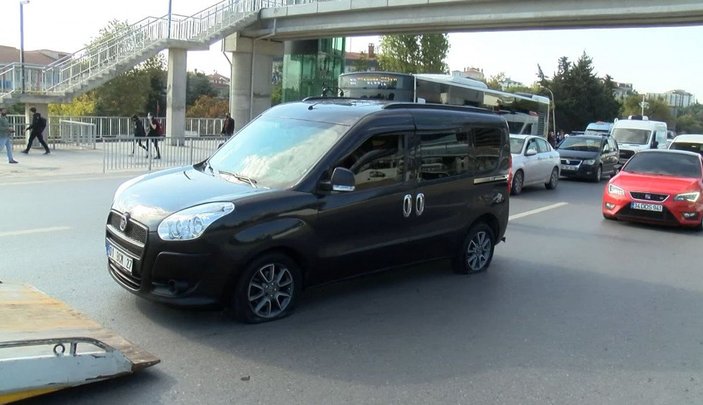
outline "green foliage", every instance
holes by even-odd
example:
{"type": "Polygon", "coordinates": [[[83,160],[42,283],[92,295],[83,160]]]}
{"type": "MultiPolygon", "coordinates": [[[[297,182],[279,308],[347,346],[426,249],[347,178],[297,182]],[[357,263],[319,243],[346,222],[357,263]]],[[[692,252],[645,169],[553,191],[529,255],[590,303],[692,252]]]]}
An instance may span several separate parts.
{"type": "Polygon", "coordinates": [[[273,84],[271,98],[271,102],[272,106],[279,104],[282,102],[283,91],[282,88],[282,81],[276,82],[278,83],[273,84]]]}
{"type": "Polygon", "coordinates": [[[362,51],[360,54],[360,58],[354,61],[353,66],[353,71],[358,72],[368,71],[369,69],[369,61],[367,56],[365,52],[362,51]]]}
{"type": "Polygon", "coordinates": [[[683,109],[676,120],[676,129],[678,133],[692,133],[703,134],[703,105],[696,103],[683,109]]]}
{"type": "MultiPolygon", "coordinates": [[[[644,115],[646,116],[651,120],[662,121],[667,122],[667,126],[671,128],[675,128],[676,120],[672,115],[669,107],[665,101],[660,99],[654,99],[650,98],[645,100],[644,115]]],[[[642,114],[642,108],[641,104],[643,100],[642,96],[638,94],[633,94],[624,100],[622,108],[622,115],[625,116],[642,114]]]]}
{"type": "Polygon", "coordinates": [[[194,103],[191,107],[187,109],[186,114],[187,117],[199,117],[214,118],[223,117],[229,110],[229,104],[227,100],[221,99],[208,95],[201,95],[194,103]]]}
{"type": "Polygon", "coordinates": [[[95,92],[91,91],[92,92],[85,93],[75,98],[71,103],[59,104],[49,104],[49,114],[56,116],[82,116],[95,115],[96,103],[95,92]]]}
{"type": "MultiPolygon", "coordinates": [[[[561,57],[558,62],[558,68],[552,80],[548,80],[539,66],[538,70],[539,84],[552,90],[555,99],[554,104],[556,115],[556,122],[557,130],[562,129],[567,133],[576,130],[584,130],[588,123],[596,121],[612,121],[618,117],[620,106],[613,94],[614,84],[609,75],[602,78],[597,77],[593,71],[592,60],[585,52],[575,63],[569,61],[567,57],[561,57]]],[[[541,93],[551,98],[551,94],[546,90],[541,93]]]]}
{"type": "Polygon", "coordinates": [[[381,37],[380,52],[378,56],[378,62],[381,70],[405,73],[446,73],[449,67],[444,63],[449,47],[447,34],[421,34],[417,35],[401,34],[399,35],[385,35],[381,37]]]}
{"type": "Polygon", "coordinates": [[[196,71],[196,72],[187,72],[186,99],[186,106],[192,106],[198,98],[205,95],[213,97],[217,96],[217,93],[211,84],[206,74],[196,71]]]}

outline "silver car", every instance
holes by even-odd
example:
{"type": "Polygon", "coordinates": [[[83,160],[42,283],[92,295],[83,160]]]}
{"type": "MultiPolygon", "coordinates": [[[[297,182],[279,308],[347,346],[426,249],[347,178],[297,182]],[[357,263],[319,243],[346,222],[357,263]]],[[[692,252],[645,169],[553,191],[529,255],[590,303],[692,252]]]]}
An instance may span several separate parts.
{"type": "Polygon", "coordinates": [[[544,138],[538,136],[528,135],[510,135],[510,144],[512,159],[512,173],[511,194],[515,195],[520,194],[525,186],[537,184],[543,184],[548,189],[553,189],[557,186],[560,174],[560,156],[544,138]]]}

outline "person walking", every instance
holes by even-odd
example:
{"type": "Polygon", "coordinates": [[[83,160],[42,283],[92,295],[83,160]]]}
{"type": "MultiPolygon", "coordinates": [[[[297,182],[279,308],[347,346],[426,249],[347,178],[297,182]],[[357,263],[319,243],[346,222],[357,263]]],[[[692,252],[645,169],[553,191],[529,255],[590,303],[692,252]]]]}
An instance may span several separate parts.
{"type": "MultiPolygon", "coordinates": [[[[133,124],[133,134],[136,139],[133,144],[132,156],[135,152],[136,143],[137,144],[146,151],[148,157],[148,148],[142,142],[142,138],[146,137],[145,129],[141,119],[140,119],[136,113],[131,117],[133,124]]],[[[150,141],[146,140],[147,144],[150,141]]]]}
{"type": "Polygon", "coordinates": [[[147,116],[148,126],[147,132],[147,136],[149,139],[147,142],[147,159],[149,156],[149,142],[152,143],[156,152],[154,159],[161,159],[158,143],[159,138],[163,135],[161,125],[157,119],[149,112],[147,116]]]}
{"type": "Polygon", "coordinates": [[[4,108],[0,108],[0,152],[4,146],[6,149],[7,156],[10,164],[17,164],[18,162],[14,160],[13,155],[13,145],[12,141],[11,134],[15,132],[10,126],[9,122],[6,116],[8,114],[4,108]]]}
{"type": "Polygon", "coordinates": [[[231,116],[229,112],[225,114],[225,117],[221,134],[222,135],[228,138],[232,136],[234,132],[235,122],[233,118],[231,118],[231,116]]]}
{"type": "Polygon", "coordinates": [[[29,139],[25,150],[21,151],[21,153],[28,154],[33,142],[35,138],[39,140],[40,144],[44,147],[45,151],[45,155],[49,154],[50,150],[48,146],[43,137],[43,132],[46,127],[47,123],[46,119],[38,112],[35,107],[31,107],[29,112],[32,112],[32,121],[31,125],[26,128],[25,131],[31,130],[29,139]]]}

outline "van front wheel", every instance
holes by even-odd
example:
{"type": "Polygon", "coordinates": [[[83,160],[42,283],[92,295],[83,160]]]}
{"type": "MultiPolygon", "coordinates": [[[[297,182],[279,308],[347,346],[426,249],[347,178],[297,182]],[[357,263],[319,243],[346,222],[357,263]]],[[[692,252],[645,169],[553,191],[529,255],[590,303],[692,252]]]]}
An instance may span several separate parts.
{"type": "Polygon", "coordinates": [[[299,267],[293,260],[284,254],[270,253],[253,260],[242,274],[236,286],[232,302],[235,317],[241,321],[249,323],[257,323],[280,319],[292,313],[301,291],[301,280],[299,267]]]}
{"type": "Polygon", "coordinates": [[[454,260],[453,266],[456,273],[463,274],[475,273],[485,271],[489,266],[493,256],[495,244],[495,236],[493,231],[486,223],[478,223],[469,230],[460,250],[454,260]]]}

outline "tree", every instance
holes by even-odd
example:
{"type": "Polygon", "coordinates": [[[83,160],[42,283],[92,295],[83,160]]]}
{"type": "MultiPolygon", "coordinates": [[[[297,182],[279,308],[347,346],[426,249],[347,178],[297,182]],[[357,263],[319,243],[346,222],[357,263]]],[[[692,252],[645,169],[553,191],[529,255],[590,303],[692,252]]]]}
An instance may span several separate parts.
{"type": "Polygon", "coordinates": [[[199,97],[205,95],[213,97],[217,96],[217,93],[211,84],[208,76],[201,72],[196,71],[187,73],[186,96],[186,107],[192,106],[199,97]]]}
{"type": "Polygon", "coordinates": [[[369,61],[367,56],[365,52],[362,51],[359,58],[353,62],[353,68],[355,72],[359,72],[368,71],[369,69],[369,61]]]}
{"type": "Polygon", "coordinates": [[[381,70],[405,73],[444,73],[448,71],[448,66],[444,63],[449,47],[447,34],[421,34],[417,35],[405,34],[398,35],[385,35],[381,37],[380,52],[378,56],[378,62],[381,70]]]}
{"type": "Polygon", "coordinates": [[[556,109],[556,130],[562,129],[567,132],[585,129],[588,123],[596,121],[613,121],[618,115],[620,106],[613,94],[614,84],[609,76],[598,78],[594,72],[592,59],[584,52],[580,58],[574,63],[569,61],[567,57],[559,57],[557,71],[552,79],[548,80],[538,65],[538,72],[539,84],[552,90],[554,97],[554,105],[556,109]]]}
{"type": "MultiPolygon", "coordinates": [[[[667,122],[667,127],[675,128],[676,122],[675,118],[672,115],[669,107],[664,100],[653,98],[645,99],[644,115],[646,116],[651,120],[662,121],[667,122]]],[[[643,96],[636,93],[624,99],[622,113],[623,116],[636,115],[641,115],[643,111],[641,104],[643,100],[643,96]]]]}
{"type": "Polygon", "coordinates": [[[676,130],[680,133],[703,133],[703,105],[696,103],[681,110],[680,114],[676,119],[676,130]]]}
{"type": "Polygon", "coordinates": [[[217,98],[207,95],[203,95],[198,98],[191,107],[187,109],[186,114],[187,117],[207,117],[214,118],[223,117],[229,110],[229,104],[227,100],[217,98]]]}
{"type": "Polygon", "coordinates": [[[96,105],[95,92],[91,91],[83,94],[73,99],[72,103],[58,104],[49,104],[49,114],[56,116],[83,116],[92,115],[95,113],[96,105]]]}

